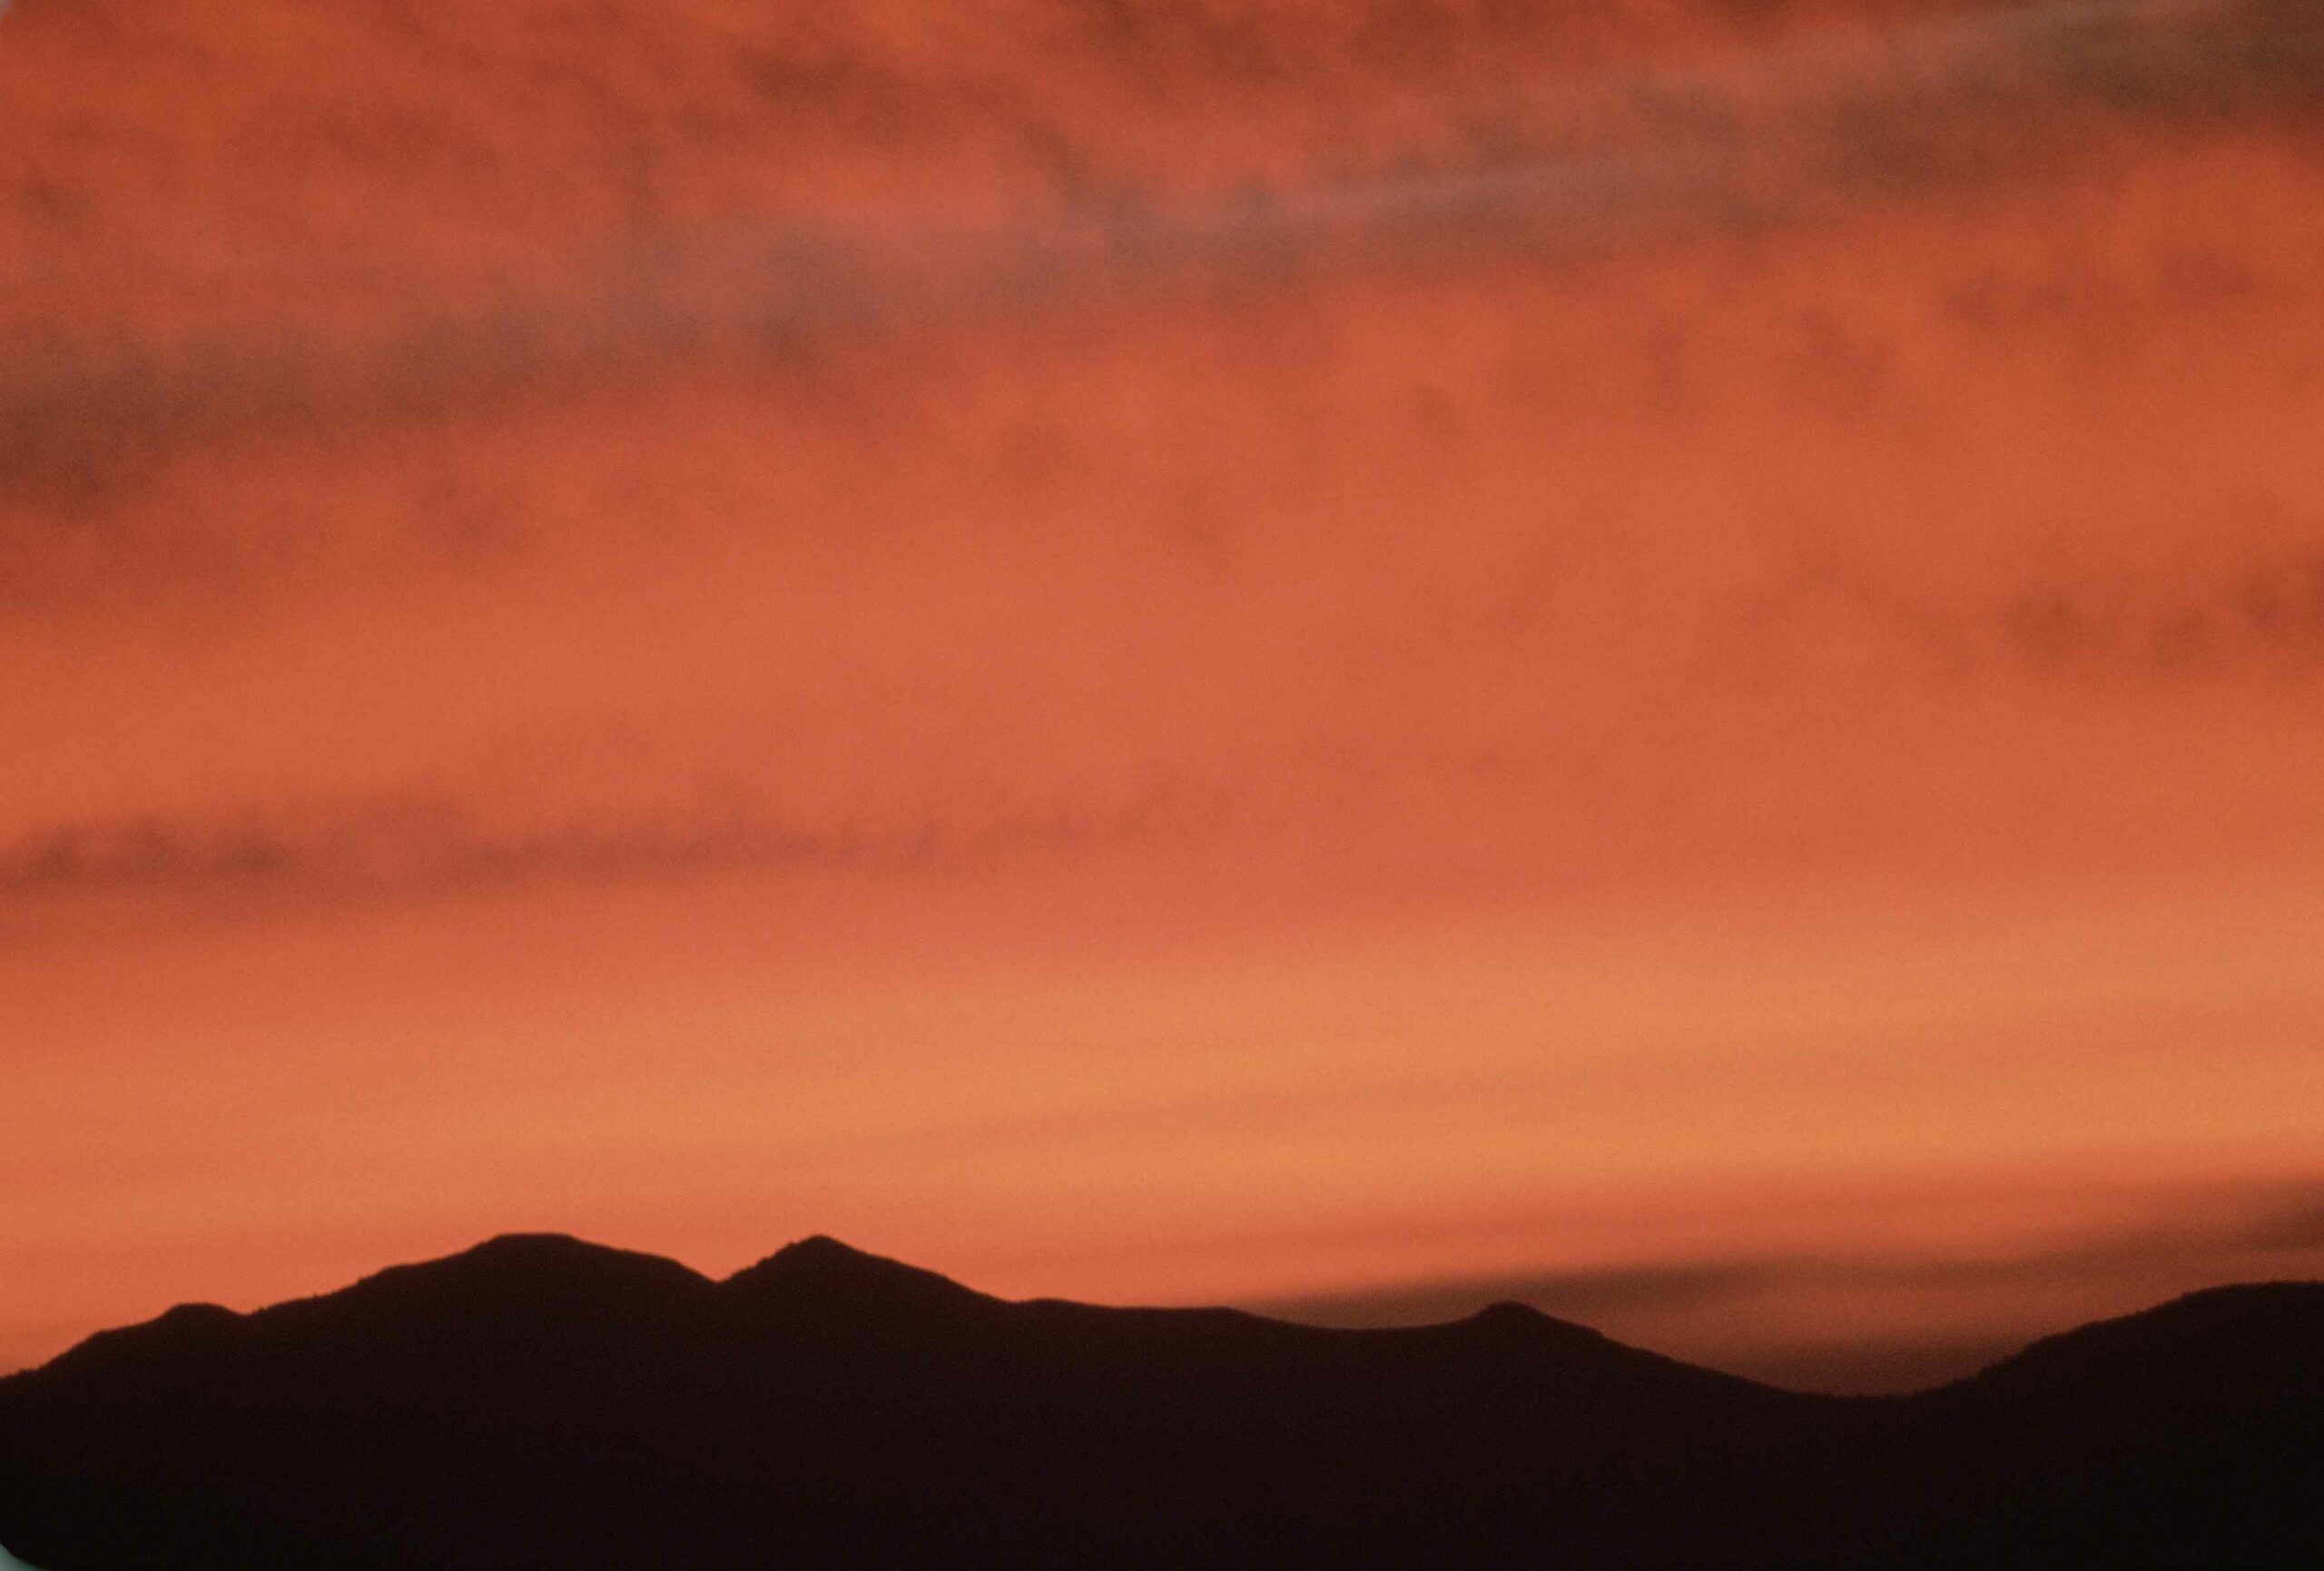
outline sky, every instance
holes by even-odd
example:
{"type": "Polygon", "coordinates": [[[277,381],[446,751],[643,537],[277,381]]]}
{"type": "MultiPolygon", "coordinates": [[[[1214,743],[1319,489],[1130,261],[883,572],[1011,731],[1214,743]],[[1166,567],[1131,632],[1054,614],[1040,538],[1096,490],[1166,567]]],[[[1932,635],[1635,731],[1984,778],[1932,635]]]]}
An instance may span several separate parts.
{"type": "Polygon", "coordinates": [[[2324,19],[2304,0],[1673,0],[1521,7],[1479,0],[1012,0],[993,6],[578,0],[20,0],[0,25],[0,1369],[189,1299],[253,1308],[510,1230],[562,1230],[724,1273],[818,1231],[1012,1296],[1236,1304],[1337,1324],[1439,1319],[1512,1297],[1659,1350],[1807,1387],[1894,1389],[1964,1372],[2035,1335],[2221,1281],[2324,1274],[2324,19]]]}

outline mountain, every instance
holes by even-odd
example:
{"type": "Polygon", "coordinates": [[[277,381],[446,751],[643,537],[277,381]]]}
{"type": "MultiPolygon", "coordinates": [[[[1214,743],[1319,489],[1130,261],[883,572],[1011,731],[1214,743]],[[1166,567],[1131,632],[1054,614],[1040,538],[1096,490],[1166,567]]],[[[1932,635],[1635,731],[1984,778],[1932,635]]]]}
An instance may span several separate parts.
{"type": "Polygon", "coordinates": [[[394,1567],[961,1564],[1250,1565],[1322,1556],[1334,1564],[1600,1566],[2303,1564],[2324,1556],[2324,1284],[2223,1289],[2041,1342],[1973,1379],[1909,1398],[1841,1398],[1789,1393],[1667,1359],[1510,1303],[1443,1326],[1360,1332],[1301,1327],[1224,1309],[1130,1309],[998,1299],[824,1238],[802,1241],[721,1283],[669,1261],[551,1236],[516,1236],[250,1315],[199,1305],[91,1339],[44,1368],[0,1381],[0,1542],[47,1571],[201,1566],[394,1567]]]}

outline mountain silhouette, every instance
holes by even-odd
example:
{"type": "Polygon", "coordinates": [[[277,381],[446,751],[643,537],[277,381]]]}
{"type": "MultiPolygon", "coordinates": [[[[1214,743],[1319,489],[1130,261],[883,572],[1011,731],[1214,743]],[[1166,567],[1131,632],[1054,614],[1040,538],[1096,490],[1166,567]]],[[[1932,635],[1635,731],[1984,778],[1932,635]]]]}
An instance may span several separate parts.
{"type": "Polygon", "coordinates": [[[1794,1566],[2309,1564],[2324,1550],[2324,1283],[2225,1288],[2046,1339],[1973,1378],[1910,1398],[1848,1398],[1793,1394],[1635,1349],[1513,1303],[1435,1327],[1354,1331],[1301,1327],[1227,1309],[1144,1309],[992,1299],[932,1273],[814,1237],[719,1282],[665,1259],[532,1234],[374,1275],[340,1292],[244,1314],[198,1304],[93,1338],[45,1367],[0,1381],[0,1543],[45,1571],[202,1566],[449,1567],[965,1564],[1260,1565],[1302,1556],[1344,1565],[1794,1566]]]}

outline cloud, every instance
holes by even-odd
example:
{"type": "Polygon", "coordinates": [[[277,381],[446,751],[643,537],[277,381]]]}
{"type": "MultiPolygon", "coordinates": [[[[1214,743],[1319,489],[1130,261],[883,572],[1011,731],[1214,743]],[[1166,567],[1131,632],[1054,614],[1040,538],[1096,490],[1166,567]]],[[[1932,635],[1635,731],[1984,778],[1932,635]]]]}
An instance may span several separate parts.
{"type": "Polygon", "coordinates": [[[2249,1246],[2261,1250],[2281,1250],[2291,1253],[2324,1250],[2324,1187],[2314,1191],[2292,1197],[2260,1219],[2242,1240],[2249,1246]]]}
{"type": "MultiPolygon", "coordinates": [[[[262,50],[232,9],[49,13],[50,64],[178,80],[235,41],[300,110],[214,173],[219,232],[182,245],[182,197],[134,177],[172,126],[237,143],[241,97],[82,94],[100,136],[32,94],[41,178],[94,180],[98,146],[124,163],[38,277],[53,311],[0,333],[0,717],[20,756],[0,805],[23,902],[64,888],[449,887],[499,865],[755,862],[852,843],[840,797],[890,792],[876,835],[1015,816],[1102,823],[1150,788],[1258,805],[1249,822],[1344,843],[1389,832],[1535,877],[1593,843],[1658,855],[1811,841],[1864,800],[1867,841],[1930,821],[1934,756],[2001,820],[2028,790],[2027,709],[1964,740],[1963,688],[2145,727],[2145,693],[2297,689],[2324,660],[2316,579],[2324,531],[2304,481],[2314,173],[2253,141],[2314,94],[2311,11],[2251,1],[2124,3],[1739,21],[1693,12],[1610,25],[1457,5],[1011,10],[982,38],[870,5],[815,16],[597,6],[570,36],[530,9],[286,11],[262,50]],[[466,827],[414,852],[364,804],[491,801],[441,776],[495,736],[625,725],[662,746],[597,766],[643,795],[565,840],[466,827]],[[829,91],[881,184],[807,179],[813,128],[793,111],[829,91]],[[316,54],[356,25],[381,34],[374,77],[321,94],[316,54]],[[603,213],[611,186],[675,182],[694,154],[737,183],[603,213]],[[734,731],[812,711],[813,743],[733,765],[734,731]],[[693,778],[744,775],[743,826],[687,817],[693,778]],[[924,183],[979,115],[992,134],[977,177],[924,183]],[[277,819],[247,803],[352,803],[277,819]],[[887,94],[929,118],[880,131],[887,94]]],[[[2191,746],[2144,768],[2162,805],[2116,837],[2177,835],[2217,782],[2191,746]]],[[[506,816],[557,818],[558,778],[514,770],[506,816]]],[[[2307,804],[2289,766],[2258,792],[2307,804]]]]}
{"type": "Polygon", "coordinates": [[[1817,634],[1877,640],[1893,653],[1898,676],[1912,672],[1923,680],[2034,682],[2047,687],[2126,688],[2276,680],[2304,684],[2324,667],[2324,520],[2285,511],[2271,499],[2234,510],[2209,528],[2195,518],[2161,530],[2167,545],[2143,548],[2128,529],[2089,559],[2010,582],[2007,568],[1972,586],[1951,584],[1881,561],[1874,549],[1829,544],[1806,549],[1793,577],[1776,575],[1735,597],[1732,635],[1737,648],[1755,648],[1769,665],[1811,661],[1817,634]]]}
{"type": "Polygon", "coordinates": [[[1783,1281],[1797,1270],[1787,1263],[1770,1260],[1719,1260],[1466,1278],[1396,1285],[1361,1293],[1285,1300],[1260,1307],[1290,1319],[1321,1324],[1362,1326],[1439,1323],[1465,1316],[1492,1302],[1520,1301],[1556,1316],[1585,1323],[1631,1309],[1698,1309],[1783,1281]]]}
{"type": "MultiPolygon", "coordinates": [[[[559,803],[555,793],[496,804],[415,796],[47,825],[0,845],[0,942],[53,936],[84,920],[200,921],[224,915],[379,901],[434,901],[540,884],[618,884],[734,871],[776,874],[833,869],[950,872],[1090,854],[1108,845],[1181,842],[1208,832],[1221,805],[1212,795],[1153,787],[1127,797],[1043,804],[971,796],[880,816],[791,818],[735,783],[620,807],[559,803]]],[[[669,792],[674,783],[655,779],[647,787],[669,792]]]]}
{"type": "MultiPolygon", "coordinates": [[[[777,217],[657,218],[645,228],[537,238],[522,272],[486,274],[374,249],[358,273],[295,249],[230,256],[222,283],[281,305],[226,329],[138,328],[132,302],[161,287],[167,262],[84,238],[71,252],[82,294],[113,301],[97,329],[17,324],[0,390],[0,591],[36,598],[43,572],[106,541],[110,499],[140,495],[174,460],[254,443],[333,444],[363,432],[491,418],[741,365],[773,407],[827,407],[831,377],[944,323],[1122,310],[1133,300],[1256,290],[1305,293],[1325,274],[1485,265],[1552,269],[1694,239],[1748,236],[1956,187],[2057,177],[2066,149],[2107,144],[2060,130],[2061,114],[2241,123],[2324,97],[2324,28],[2307,9],[2251,0],[2120,0],[1983,12],[1895,29],[1874,43],[1777,42],[1737,58],[1542,75],[1502,91],[1492,144],[1428,132],[1336,170],[1308,153],[1220,183],[1129,174],[1014,205],[1015,216],[947,216],[940,204],[867,220],[793,203],[777,217]]],[[[1117,25],[1085,45],[1128,54],[1147,79],[1177,79],[1149,51],[1210,62],[1271,55],[1296,34],[1223,18],[1117,25]]],[[[1444,38],[1486,25],[1463,6],[1397,7],[1380,35],[1444,38]]],[[[862,38],[811,74],[819,93],[872,71],[862,38]]],[[[1005,127],[1013,139],[1069,145],[1088,121],[1005,127]]],[[[980,114],[1033,114],[1038,98],[987,94],[980,114]]],[[[576,178],[601,181],[616,163],[601,149],[573,166],[576,178]]],[[[1340,81],[1318,58],[1300,58],[1287,81],[1340,81]]],[[[911,103],[929,85],[898,64],[890,91],[911,103]]],[[[607,99],[656,115],[667,108],[642,90],[607,99]]],[[[1376,36],[1338,40],[1371,62],[1376,36]]]]}
{"type": "Polygon", "coordinates": [[[2053,1319],[2058,1303],[2115,1301],[2123,1310],[2206,1285],[2324,1273],[2324,1197],[2312,1181],[2151,1197],[2148,1213],[2004,1253],[1772,1253],[1426,1280],[1252,1306],[1292,1319],[1348,1327],[1432,1323],[1463,1317],[1493,1301],[1516,1301],[1622,1336],[1652,1347],[1780,1383],[1829,1390],[1913,1389],[1969,1374],[2039,1336],[2067,1328],[2053,1319]],[[1865,1306],[1856,1332],[1817,1307],[1832,1302],[1865,1306]],[[1769,1336],[1768,1307],[1795,1325],[1789,1336],[1769,1336]],[[1895,1311],[1902,1304],[1918,1305],[1917,1317],[1895,1311]]]}

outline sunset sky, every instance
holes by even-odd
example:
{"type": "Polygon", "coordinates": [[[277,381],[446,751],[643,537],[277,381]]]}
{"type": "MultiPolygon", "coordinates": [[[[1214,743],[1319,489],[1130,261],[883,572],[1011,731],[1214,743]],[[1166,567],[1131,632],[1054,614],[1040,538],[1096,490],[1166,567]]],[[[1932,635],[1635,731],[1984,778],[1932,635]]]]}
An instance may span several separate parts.
{"type": "Polygon", "coordinates": [[[1344,1324],[1447,1318],[1512,1296],[1656,1349],[1800,1384],[1874,1388],[1960,1372],[2031,1336],[2219,1281],[2324,1274],[2324,8],[2308,0],[1007,0],[983,6],[879,0],[20,0],[0,11],[0,1371],[187,1299],[251,1308],[509,1230],[563,1230],[724,1273],[817,1231],[1012,1296],[1236,1304],[1344,1324]]]}

